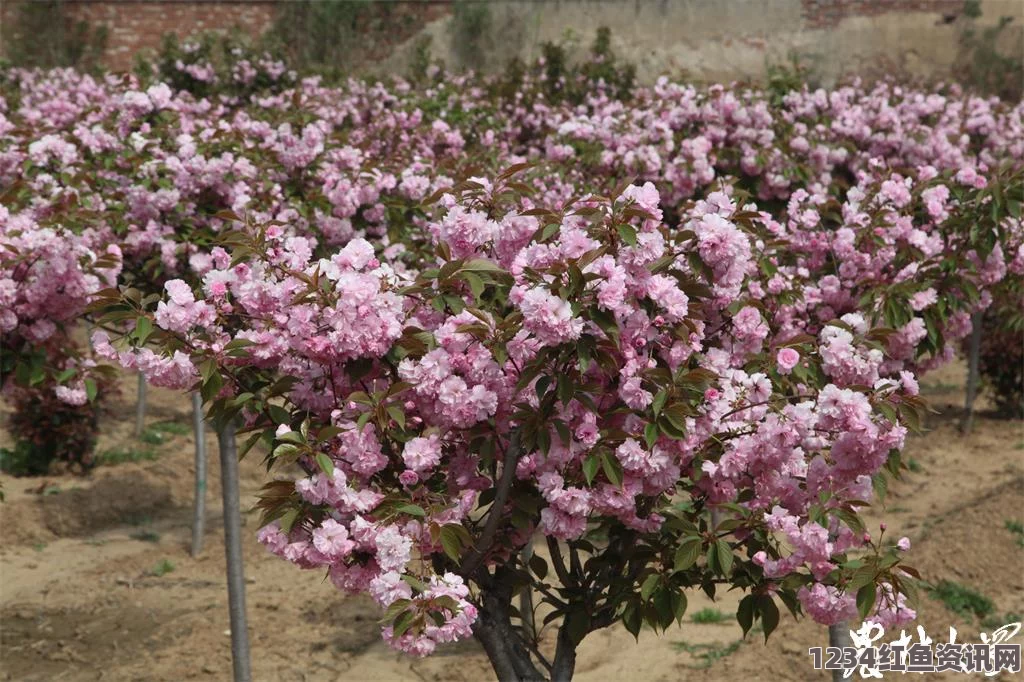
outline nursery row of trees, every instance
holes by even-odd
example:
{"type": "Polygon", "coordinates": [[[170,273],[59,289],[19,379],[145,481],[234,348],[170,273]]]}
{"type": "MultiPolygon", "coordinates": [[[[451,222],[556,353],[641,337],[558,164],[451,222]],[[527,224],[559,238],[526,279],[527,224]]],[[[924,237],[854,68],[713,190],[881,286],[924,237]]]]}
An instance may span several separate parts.
{"type": "MultiPolygon", "coordinates": [[[[908,546],[871,532],[858,515],[899,473],[906,434],[923,423],[917,377],[951,358],[988,310],[994,329],[973,337],[986,370],[989,340],[1009,346],[1020,331],[1024,107],[945,86],[926,91],[884,82],[825,90],[685,85],[665,79],[646,89],[611,55],[605,35],[591,62],[575,67],[549,55],[497,77],[456,76],[426,63],[416,82],[322,84],[267,56],[241,52],[215,64],[198,45],[142,77],[93,77],[69,70],[8,72],[0,112],[0,307],[5,385],[39,457],[70,457],[88,467],[88,449],[54,450],[39,409],[54,404],[88,422],[117,365],[140,373],[148,383],[192,393],[220,435],[226,506],[237,505],[236,460],[260,445],[269,467],[285,474],[263,490],[260,542],[300,568],[323,570],[339,590],[369,593],[384,610],[383,638],[417,656],[465,636],[480,639],[500,680],[571,679],[577,646],[588,633],[612,625],[663,630],[684,615],[687,590],[742,589],[737,621],[771,635],[783,609],[835,626],[860,617],[891,626],[911,620],[919,575],[901,556],[908,546]],[[75,342],[83,326],[91,330],[89,347],[75,342]]],[[[237,515],[227,514],[237,677],[248,676],[237,515]]],[[[1010,409],[1019,409],[1019,381],[995,383],[1010,409]]]]}

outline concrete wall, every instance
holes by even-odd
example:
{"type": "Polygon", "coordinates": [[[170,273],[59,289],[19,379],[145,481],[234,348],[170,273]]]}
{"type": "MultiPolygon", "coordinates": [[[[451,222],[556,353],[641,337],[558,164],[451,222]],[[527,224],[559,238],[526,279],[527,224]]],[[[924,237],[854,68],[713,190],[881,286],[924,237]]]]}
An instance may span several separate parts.
{"type": "MultiPolygon", "coordinates": [[[[566,41],[576,43],[575,54],[584,55],[600,25],[611,27],[615,53],[637,65],[639,78],[647,83],[664,73],[683,73],[701,80],[727,80],[763,77],[766,64],[785,62],[793,52],[812,64],[820,81],[830,84],[843,74],[858,73],[872,76],[895,72],[913,76],[938,77],[948,74],[958,56],[960,31],[970,22],[960,15],[964,0],[553,0],[534,3],[499,1],[488,3],[490,31],[481,40],[488,58],[483,64],[469,64],[493,71],[513,56],[536,58],[544,41],[566,41]]],[[[449,15],[426,26],[421,34],[406,43],[379,70],[401,71],[417,41],[430,36],[432,53],[450,65],[465,66],[454,43],[460,39],[449,15]]],[[[1004,14],[1015,18],[1000,41],[1003,52],[1023,54],[1024,0],[984,0],[978,25],[990,25],[1004,14]]]]}

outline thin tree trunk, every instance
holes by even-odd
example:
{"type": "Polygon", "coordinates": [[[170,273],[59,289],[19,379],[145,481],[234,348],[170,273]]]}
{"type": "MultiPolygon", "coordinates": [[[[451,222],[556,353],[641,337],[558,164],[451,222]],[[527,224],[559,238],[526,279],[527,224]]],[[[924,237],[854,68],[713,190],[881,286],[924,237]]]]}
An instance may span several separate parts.
{"type": "Polygon", "coordinates": [[[193,428],[195,443],[195,481],[193,515],[191,555],[196,558],[202,551],[205,529],[207,474],[207,462],[205,444],[205,427],[203,418],[202,401],[199,393],[195,391],[192,395],[193,421],[193,428]]]}
{"type": "Polygon", "coordinates": [[[238,460],[234,424],[228,423],[220,428],[218,433],[225,534],[225,551],[226,555],[234,682],[252,682],[251,671],[245,600],[245,584],[242,552],[238,460]]]}
{"type": "MultiPolygon", "coordinates": [[[[850,636],[850,627],[848,622],[844,621],[829,627],[829,646],[832,647],[844,648],[853,646],[850,636]]],[[[832,673],[833,682],[842,682],[845,678],[845,670],[841,669],[834,669],[832,673]]]]}
{"type": "MultiPolygon", "coordinates": [[[[533,636],[536,631],[534,619],[532,593],[531,587],[527,585],[519,592],[519,609],[523,628],[525,636],[533,636]]],[[[524,547],[521,553],[523,563],[526,570],[529,570],[529,563],[534,554],[532,540],[532,538],[524,547]]]]}
{"type": "Polygon", "coordinates": [[[714,531],[723,520],[723,514],[721,510],[716,506],[711,508],[710,513],[711,530],[714,531]]]}
{"type": "Polygon", "coordinates": [[[972,329],[969,341],[968,364],[968,374],[965,403],[965,412],[959,429],[964,433],[968,433],[972,430],[974,418],[974,407],[978,391],[980,346],[982,333],[983,312],[978,312],[971,317],[972,329]]]}
{"type": "Polygon", "coordinates": [[[145,424],[146,407],[147,387],[146,381],[144,375],[140,372],[138,376],[137,401],[135,427],[135,437],[138,438],[142,436],[145,424]]]}

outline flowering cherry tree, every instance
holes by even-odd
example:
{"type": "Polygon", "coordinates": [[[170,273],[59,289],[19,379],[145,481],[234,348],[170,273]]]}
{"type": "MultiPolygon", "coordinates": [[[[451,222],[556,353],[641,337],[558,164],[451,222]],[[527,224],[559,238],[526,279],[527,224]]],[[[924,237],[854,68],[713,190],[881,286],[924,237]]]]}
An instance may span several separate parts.
{"type": "Polygon", "coordinates": [[[247,451],[260,439],[269,444],[272,466],[298,466],[299,478],[272,481],[264,491],[261,543],[302,568],[324,570],[338,589],[368,593],[386,610],[382,636],[397,649],[424,656],[440,644],[476,635],[502,679],[571,678],[577,644],[591,631],[621,623],[636,635],[644,623],[662,630],[684,615],[687,590],[736,587],[748,592],[736,616],[746,632],[759,619],[769,635],[779,620],[779,604],[830,623],[856,612],[889,624],[914,617],[903,595],[913,592],[913,569],[903,565],[895,548],[872,541],[855,513],[872,496],[872,478],[891,463],[907,432],[899,416],[918,409],[906,379],[888,377],[866,321],[850,319],[825,328],[820,341],[807,335],[780,337],[756,302],[740,306],[759,277],[759,213],[718,194],[692,205],[682,230],[666,230],[654,186],[625,185],[607,197],[590,195],[550,207],[537,206],[512,179],[515,168],[491,181],[476,178],[442,193],[420,237],[434,245],[433,263],[385,262],[370,243],[357,238],[328,258],[315,259],[307,241],[273,226],[248,225],[224,237],[198,292],[173,279],[155,308],[111,290],[102,294],[110,314],[134,313],[158,351],[140,347],[137,334],[94,337],[98,353],[142,370],[155,383],[182,388],[199,386],[215,420],[243,420],[247,451]],[[829,334],[846,334],[839,360],[857,356],[878,379],[872,386],[828,365],[829,334]],[[522,588],[534,591],[543,626],[529,629],[511,601],[522,588]],[[539,543],[538,551],[525,563],[520,550],[539,543]]]}
{"type": "Polygon", "coordinates": [[[58,226],[42,227],[27,213],[11,213],[4,205],[0,208],[0,327],[4,340],[0,347],[0,372],[5,378],[4,387],[41,387],[54,393],[58,399],[71,405],[81,406],[96,395],[97,387],[94,375],[101,371],[91,359],[79,350],[70,335],[73,325],[84,312],[93,294],[116,283],[121,269],[121,253],[116,245],[99,246],[90,238],[96,235],[77,235],[58,226]]]}

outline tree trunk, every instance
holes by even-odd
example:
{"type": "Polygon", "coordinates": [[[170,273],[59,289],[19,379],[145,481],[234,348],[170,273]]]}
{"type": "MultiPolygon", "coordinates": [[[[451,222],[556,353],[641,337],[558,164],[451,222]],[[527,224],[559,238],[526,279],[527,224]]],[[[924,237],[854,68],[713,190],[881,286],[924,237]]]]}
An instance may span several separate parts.
{"type": "Polygon", "coordinates": [[[245,600],[245,584],[242,554],[238,462],[234,424],[229,422],[218,430],[218,440],[221,470],[225,535],[225,551],[226,557],[234,682],[252,682],[251,671],[245,600]]]}
{"type": "Polygon", "coordinates": [[[146,407],[147,385],[144,375],[140,372],[138,376],[137,401],[136,411],[135,432],[135,437],[138,438],[142,436],[145,424],[146,407]]]}
{"type": "MultiPolygon", "coordinates": [[[[853,646],[849,631],[850,633],[849,623],[844,621],[829,627],[829,646],[832,647],[844,648],[853,646]]],[[[833,682],[842,682],[845,678],[845,670],[841,669],[832,670],[832,676],[833,682]]]]}
{"type": "Polygon", "coordinates": [[[556,648],[555,658],[552,667],[551,678],[551,682],[571,682],[574,672],[576,657],[576,646],[572,641],[567,632],[563,628],[559,632],[556,648]]]}
{"type": "Polygon", "coordinates": [[[972,329],[969,341],[968,358],[968,374],[965,403],[965,412],[960,424],[960,430],[964,433],[969,433],[973,427],[974,415],[974,406],[977,396],[979,380],[979,363],[982,328],[983,312],[978,312],[971,317],[972,329]]]}
{"type": "MultiPolygon", "coordinates": [[[[532,662],[529,653],[521,643],[520,639],[511,624],[510,609],[512,594],[510,589],[500,587],[496,590],[482,592],[479,612],[477,621],[474,625],[474,635],[483,646],[499,681],[504,682],[540,682],[545,679],[532,662]]],[[[501,579],[495,581],[500,583],[501,579]]]]}
{"type": "Polygon", "coordinates": [[[202,551],[205,529],[207,474],[207,463],[205,445],[205,427],[203,419],[202,402],[200,395],[196,392],[192,394],[193,420],[193,427],[195,443],[195,480],[191,553],[192,557],[197,557],[202,551]]]}

